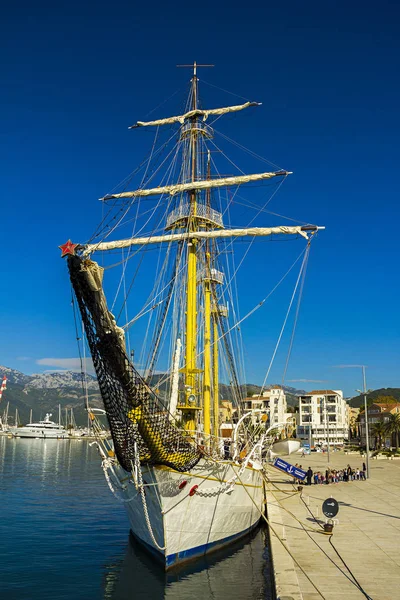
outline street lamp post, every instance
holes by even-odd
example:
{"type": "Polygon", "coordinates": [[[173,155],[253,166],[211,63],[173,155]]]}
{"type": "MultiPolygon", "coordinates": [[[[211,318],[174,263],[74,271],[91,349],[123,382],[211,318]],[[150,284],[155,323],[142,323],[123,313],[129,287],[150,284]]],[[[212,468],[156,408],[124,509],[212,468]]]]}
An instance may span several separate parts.
{"type": "Polygon", "coordinates": [[[370,476],[369,461],[369,437],[368,420],[367,397],[366,377],[365,370],[365,366],[361,365],[363,377],[363,390],[357,390],[359,393],[364,395],[364,403],[365,425],[366,449],[366,458],[367,478],[371,477],[370,476]]]}
{"type": "Polygon", "coordinates": [[[327,398],[327,390],[324,396],[324,413],[325,429],[327,445],[327,462],[330,463],[330,453],[329,432],[329,416],[327,412],[326,402],[327,398]]]}
{"type": "Polygon", "coordinates": [[[366,444],[366,460],[367,474],[367,478],[371,477],[370,476],[369,463],[369,438],[368,421],[367,398],[366,376],[365,371],[365,366],[362,366],[363,378],[364,405],[365,411],[365,422],[366,444]]]}

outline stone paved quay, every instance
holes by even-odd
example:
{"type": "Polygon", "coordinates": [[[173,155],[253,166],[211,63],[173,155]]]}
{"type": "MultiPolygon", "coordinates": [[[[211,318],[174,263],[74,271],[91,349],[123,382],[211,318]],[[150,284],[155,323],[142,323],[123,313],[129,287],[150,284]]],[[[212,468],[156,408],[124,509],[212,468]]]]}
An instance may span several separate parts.
{"type": "MultiPolygon", "coordinates": [[[[373,600],[400,600],[400,459],[391,460],[385,459],[380,460],[370,459],[370,480],[343,482],[336,484],[303,486],[302,498],[323,525],[325,518],[322,513],[322,502],[331,496],[339,502],[338,524],[334,527],[332,542],[366,593],[367,597],[351,581],[351,576],[329,542],[329,538],[311,516],[292,483],[292,479],[269,465],[268,469],[267,512],[271,525],[290,550],[301,569],[294,562],[271,530],[271,547],[277,595],[280,600],[358,600],[369,597],[373,600]],[[304,575],[302,568],[311,581],[304,575]]],[[[283,458],[293,464],[300,463],[305,471],[310,465],[312,470],[324,472],[328,466],[326,454],[313,453],[302,458],[299,454],[283,458]]],[[[353,469],[361,468],[364,459],[358,454],[346,455],[342,452],[333,452],[330,458],[330,468],[341,469],[350,464],[353,469]]]]}

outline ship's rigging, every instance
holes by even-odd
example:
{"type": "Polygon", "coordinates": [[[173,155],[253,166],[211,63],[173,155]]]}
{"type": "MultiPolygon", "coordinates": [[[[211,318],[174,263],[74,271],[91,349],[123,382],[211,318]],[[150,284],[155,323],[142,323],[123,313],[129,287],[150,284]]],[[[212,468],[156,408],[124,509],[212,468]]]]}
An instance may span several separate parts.
{"type": "Polygon", "coordinates": [[[186,468],[196,460],[197,452],[173,433],[170,417],[162,417],[170,408],[171,383],[178,345],[183,345],[178,378],[178,401],[174,411],[188,435],[194,437],[197,430],[203,437],[202,442],[209,448],[211,438],[219,436],[219,383],[222,372],[231,384],[235,403],[239,408],[246,391],[240,383],[243,379],[240,317],[235,278],[239,266],[226,258],[234,241],[248,238],[251,246],[258,237],[297,236],[309,240],[320,228],[313,225],[281,225],[232,227],[230,213],[235,196],[242,185],[266,181],[283,181],[291,172],[281,169],[251,174],[211,175],[215,163],[211,156],[216,147],[213,141],[214,129],[207,122],[210,117],[226,115],[259,106],[258,102],[212,109],[200,108],[198,98],[198,80],[195,66],[186,110],[181,115],[148,121],[138,121],[132,128],[157,127],[148,162],[142,164],[144,174],[136,190],[128,190],[130,179],[124,182],[122,191],[114,191],[101,199],[109,211],[97,233],[88,243],[67,250],[72,282],[76,293],[112,431],[117,441],[116,451],[121,464],[127,469],[138,451],[143,462],[168,464],[178,469],[186,468]],[[117,308],[119,295],[119,316],[125,314],[126,323],[119,326],[107,306],[102,289],[102,270],[90,259],[95,252],[108,253],[113,257],[120,250],[122,272],[113,304],[117,308]],[[128,319],[127,294],[143,297],[142,289],[132,285],[130,264],[139,255],[137,271],[146,255],[152,254],[157,253],[155,284],[135,318],[128,319]],[[125,333],[143,316],[149,314],[137,367],[131,364],[125,333]],[[179,125],[178,130],[156,149],[160,128],[179,125]],[[115,233],[129,226],[132,230],[130,236],[115,241],[115,233]],[[163,374],[155,385],[159,358],[164,364],[163,374]],[[155,197],[154,206],[149,209],[143,203],[155,197]],[[224,196],[223,191],[230,188],[236,190],[229,196],[224,196]],[[235,324],[227,325],[230,311],[235,324]],[[155,187],[149,187],[156,178],[160,179],[155,187]]]}

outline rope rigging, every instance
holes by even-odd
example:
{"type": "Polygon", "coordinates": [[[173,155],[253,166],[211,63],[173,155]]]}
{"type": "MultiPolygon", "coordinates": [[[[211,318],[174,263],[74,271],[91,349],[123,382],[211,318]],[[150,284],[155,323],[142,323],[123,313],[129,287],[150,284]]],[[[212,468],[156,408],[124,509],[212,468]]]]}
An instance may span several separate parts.
{"type": "MultiPolygon", "coordinates": [[[[149,238],[162,229],[186,229],[189,233],[217,228],[197,213],[199,207],[216,212],[212,207],[217,197],[221,209],[219,226],[223,229],[222,218],[231,226],[232,214],[231,209],[240,186],[236,185],[234,190],[225,194],[205,187],[185,192],[188,187],[171,196],[160,194],[150,210],[142,210],[141,196],[122,202],[122,206],[115,201],[92,238],[101,242],[119,228],[130,226],[132,237],[138,238],[138,247],[121,253],[122,270],[110,311],[116,306],[116,320],[106,306],[101,290],[89,283],[92,267],[89,260],[82,261],[80,274],[76,263],[69,261],[71,276],[95,365],[105,402],[112,414],[110,425],[118,439],[117,450],[125,469],[134,455],[132,448],[136,444],[145,460],[169,461],[160,440],[156,441],[156,411],[167,412],[149,386],[158,363],[166,359],[171,366],[178,336],[187,339],[190,321],[186,319],[188,289],[191,285],[194,320],[191,324],[193,341],[188,368],[187,353],[179,370],[185,373],[185,388],[194,387],[198,398],[203,385],[205,366],[211,360],[205,356],[204,348],[207,342],[209,348],[221,346],[223,353],[220,358],[221,378],[228,377],[234,400],[239,410],[245,391],[239,380],[244,378],[244,355],[240,325],[260,308],[288,275],[301,256],[295,262],[270,292],[244,316],[240,317],[236,276],[248,257],[255,241],[254,235],[238,263],[228,254],[236,239],[218,245],[212,241],[211,261],[207,258],[210,248],[206,239],[194,238],[195,252],[194,285],[188,270],[180,264],[189,258],[189,247],[194,245],[190,239],[174,244],[167,241],[165,246],[159,244],[155,281],[147,300],[133,319],[128,317],[128,302],[140,271],[144,268],[148,240],[137,237],[149,228],[149,238]],[[138,325],[139,330],[146,329],[141,337],[140,367],[146,375],[142,377],[129,360],[130,342],[126,340],[126,348],[120,343],[111,351],[104,347],[105,338],[111,333],[115,342],[122,332],[126,332],[146,314],[148,318],[138,325]],[[224,287],[219,292],[214,282],[208,285],[214,314],[208,318],[215,321],[216,329],[207,337],[204,311],[199,307],[206,298],[207,286],[200,285],[210,262],[216,271],[226,275],[224,287]],[[190,211],[179,221],[167,222],[171,209],[186,206],[189,201],[190,211]],[[225,300],[232,308],[233,326],[219,312],[219,303],[225,300]],[[141,252],[132,277],[127,281],[128,263],[141,252]],[[125,325],[121,329],[116,324],[124,313],[125,325]],[[130,439],[125,449],[121,430],[130,439]],[[111,208],[117,213],[110,218],[111,208]],[[105,311],[105,317],[100,316],[101,310],[105,311]],[[122,388],[127,385],[127,394],[122,388]]],[[[138,188],[142,190],[157,178],[157,184],[164,188],[177,179],[182,185],[203,179],[202,172],[211,165],[221,180],[220,174],[210,151],[217,151],[237,173],[243,174],[243,170],[211,140],[212,130],[193,115],[162,144],[160,137],[160,125],[156,129],[147,159],[123,182],[125,189],[137,172],[142,174],[138,188]]],[[[267,197],[251,217],[247,227],[261,214],[283,184],[285,175],[274,188],[268,190],[267,197]]],[[[193,84],[186,105],[186,115],[197,103],[195,84],[193,84]]],[[[285,375],[294,337],[293,331],[285,371],[285,375]]],[[[289,309],[289,313],[299,284],[298,279],[289,309]]],[[[158,383],[167,381],[172,375],[167,373],[158,383]]],[[[174,458],[174,465],[181,464],[178,456],[174,458]]],[[[270,367],[275,356],[282,335],[282,331],[270,367]]],[[[304,282],[303,277],[300,286],[300,297],[304,282]]],[[[192,461],[195,457],[191,456],[184,460],[192,461]]],[[[248,150],[237,143],[240,150],[248,150]]],[[[253,157],[262,158],[249,151],[253,157]]],[[[230,138],[222,135],[230,144],[230,138]]]]}

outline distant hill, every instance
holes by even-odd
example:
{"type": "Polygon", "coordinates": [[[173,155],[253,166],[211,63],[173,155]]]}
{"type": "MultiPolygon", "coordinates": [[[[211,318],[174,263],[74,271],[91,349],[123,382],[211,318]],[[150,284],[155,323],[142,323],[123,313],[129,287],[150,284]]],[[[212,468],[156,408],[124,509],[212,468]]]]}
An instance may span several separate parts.
{"type": "MultiPolygon", "coordinates": [[[[9,407],[10,423],[17,408],[21,423],[28,422],[32,408],[34,420],[39,420],[44,417],[47,412],[52,413],[54,419],[58,419],[58,408],[60,404],[63,419],[66,411],[73,409],[74,416],[77,423],[83,425],[87,423],[87,415],[84,407],[85,402],[80,373],[69,371],[65,371],[26,375],[22,372],[0,365],[0,377],[7,375],[7,388],[0,406],[0,414],[2,414],[8,401],[9,407]]],[[[103,406],[96,378],[87,374],[87,383],[90,406],[102,408],[103,406]]],[[[390,396],[400,402],[400,388],[381,388],[370,392],[367,396],[368,405],[372,404],[380,396],[390,396]]],[[[164,374],[157,374],[152,377],[151,385],[158,391],[163,400],[169,395],[169,383],[164,374]]],[[[288,407],[298,407],[298,396],[306,392],[289,386],[284,386],[288,407]]],[[[220,398],[233,401],[233,391],[232,386],[220,383],[220,398]]],[[[243,385],[244,395],[250,396],[260,393],[262,387],[256,384],[251,383],[243,385]]],[[[349,400],[350,407],[362,407],[365,401],[362,394],[349,400]]],[[[271,385],[264,389],[271,389],[271,385]]]]}
{"type": "MultiPolygon", "coordinates": [[[[0,377],[7,376],[7,387],[0,405],[0,415],[4,412],[7,403],[9,403],[9,422],[13,424],[16,408],[21,424],[29,421],[31,408],[34,420],[40,420],[44,418],[46,413],[52,413],[54,420],[58,420],[58,409],[60,404],[63,421],[65,417],[65,411],[72,411],[77,424],[85,425],[87,421],[87,415],[85,409],[85,395],[82,388],[80,373],[69,371],[61,371],[29,375],[25,375],[21,372],[4,366],[0,366],[0,377]]],[[[89,399],[89,404],[94,407],[103,407],[96,377],[87,374],[87,383],[89,399]]],[[[153,376],[151,384],[159,392],[162,399],[169,395],[169,383],[165,379],[165,374],[158,374],[153,376]]],[[[305,392],[291,387],[284,386],[287,397],[288,406],[298,406],[297,395],[305,392]]],[[[232,386],[220,383],[220,399],[233,400],[232,386]]],[[[261,392],[261,386],[254,384],[245,384],[244,394],[249,396],[261,392]]],[[[270,385],[264,389],[270,389],[270,385]]]]}
{"type": "MultiPolygon", "coordinates": [[[[400,388],[381,388],[370,392],[367,396],[367,405],[374,403],[379,396],[393,397],[395,399],[400,403],[400,388]]],[[[356,408],[363,407],[364,405],[364,394],[352,398],[349,402],[349,405],[356,408]]]]}
{"type": "MultiPolygon", "coordinates": [[[[83,425],[87,423],[87,414],[84,407],[85,403],[80,374],[70,371],[28,375],[0,365],[0,376],[7,375],[7,387],[0,405],[0,415],[4,412],[7,403],[9,403],[9,422],[14,423],[15,410],[18,409],[19,420],[22,424],[29,421],[31,408],[34,420],[40,420],[44,418],[46,413],[51,413],[54,420],[58,420],[58,408],[60,404],[63,419],[65,419],[65,410],[69,411],[73,409],[74,417],[77,423],[83,425]]],[[[88,393],[90,405],[94,407],[103,407],[96,378],[87,374],[88,393]]]]}

